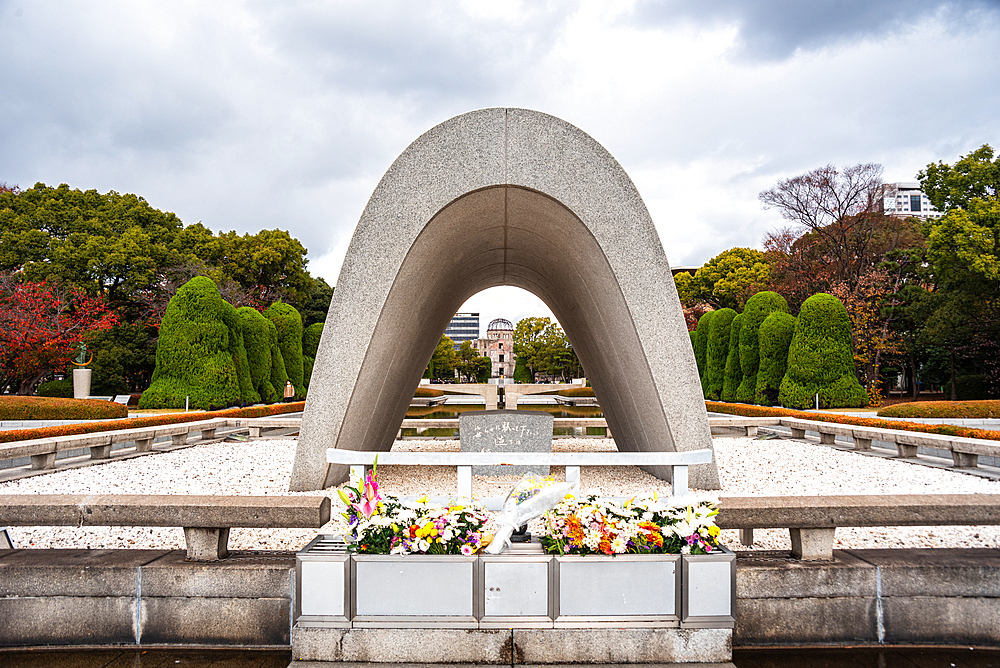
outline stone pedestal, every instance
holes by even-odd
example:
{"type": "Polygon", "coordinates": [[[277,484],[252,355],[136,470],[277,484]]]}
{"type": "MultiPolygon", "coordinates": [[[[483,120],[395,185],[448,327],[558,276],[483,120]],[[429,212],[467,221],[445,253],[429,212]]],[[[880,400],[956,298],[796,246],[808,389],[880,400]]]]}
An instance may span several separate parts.
{"type": "Polygon", "coordinates": [[[74,399],[83,399],[91,395],[91,390],[92,370],[88,368],[78,368],[73,370],[73,377],[74,399]]]}

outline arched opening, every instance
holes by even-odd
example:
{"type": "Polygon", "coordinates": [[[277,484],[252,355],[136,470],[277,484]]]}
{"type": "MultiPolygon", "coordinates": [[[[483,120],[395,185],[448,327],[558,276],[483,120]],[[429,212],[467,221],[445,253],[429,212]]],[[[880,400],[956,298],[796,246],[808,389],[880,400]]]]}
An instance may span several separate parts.
{"type": "MultiPolygon", "coordinates": [[[[317,359],[293,474],[292,489],[312,489],[338,483],[347,476],[346,468],[325,465],[326,447],[388,451],[425,368],[450,319],[469,297],[492,286],[511,285],[538,295],[562,325],[602,402],[602,409],[621,451],[689,450],[712,446],[693,357],[666,259],[648,215],[630,180],[603,148],[579,130],[552,117],[528,111],[499,109],[469,113],[434,128],[408,148],[389,170],[369,204],[349,249],[330,311],[317,359]]],[[[718,486],[715,463],[693,470],[691,483],[703,487],[718,486]]],[[[650,468],[650,472],[667,479],[669,472],[650,468]]]]}

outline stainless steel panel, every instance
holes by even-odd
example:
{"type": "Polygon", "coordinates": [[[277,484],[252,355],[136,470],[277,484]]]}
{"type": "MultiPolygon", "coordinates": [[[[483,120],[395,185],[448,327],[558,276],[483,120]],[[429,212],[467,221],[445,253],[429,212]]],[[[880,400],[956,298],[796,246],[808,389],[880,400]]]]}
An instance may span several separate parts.
{"type": "Polygon", "coordinates": [[[305,561],[300,564],[299,572],[302,584],[300,590],[300,614],[305,615],[325,615],[346,616],[345,600],[348,583],[344,559],[342,559],[334,561],[305,561]]]}
{"type": "Polygon", "coordinates": [[[521,562],[484,560],[484,612],[486,617],[546,616],[549,612],[548,597],[548,589],[549,567],[547,561],[521,562]]]}
{"type": "Polygon", "coordinates": [[[688,598],[687,616],[732,616],[730,578],[730,561],[716,562],[701,561],[689,563],[687,588],[685,594],[688,598]]]}
{"type": "Polygon", "coordinates": [[[624,555],[616,557],[558,557],[559,616],[580,617],[592,616],[601,618],[646,616],[669,617],[677,615],[677,557],[673,555],[645,555],[638,557],[624,555]]]}
{"type": "Polygon", "coordinates": [[[352,556],[354,584],[354,615],[359,616],[455,616],[472,617],[475,557],[387,556],[356,556],[352,556]]]}

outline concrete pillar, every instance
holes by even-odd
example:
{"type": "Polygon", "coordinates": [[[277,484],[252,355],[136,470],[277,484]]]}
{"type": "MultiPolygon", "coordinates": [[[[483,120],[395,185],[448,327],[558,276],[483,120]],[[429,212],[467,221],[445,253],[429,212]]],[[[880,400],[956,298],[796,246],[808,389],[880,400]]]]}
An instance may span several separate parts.
{"type": "Polygon", "coordinates": [[[823,528],[793,528],[789,529],[791,540],[793,557],[803,560],[831,560],[836,527],[827,527],[823,528]]]}
{"type": "Polygon", "coordinates": [[[871,450],[872,439],[868,438],[855,437],[853,437],[854,445],[854,449],[857,451],[867,451],[871,450]]]}
{"type": "Polygon", "coordinates": [[[89,449],[91,459],[101,460],[110,458],[110,454],[111,444],[104,445],[92,446],[89,449]]]}
{"type": "Polygon", "coordinates": [[[225,558],[228,554],[228,546],[229,528],[200,528],[184,527],[184,531],[186,543],[188,561],[213,561],[225,558]]]}
{"type": "Polygon", "coordinates": [[[152,449],[153,440],[152,436],[147,438],[138,438],[134,441],[135,443],[135,452],[150,452],[152,449]]]}
{"type": "Polygon", "coordinates": [[[31,470],[38,470],[53,469],[55,466],[56,452],[50,452],[52,453],[47,453],[30,456],[31,462],[31,470]]]}

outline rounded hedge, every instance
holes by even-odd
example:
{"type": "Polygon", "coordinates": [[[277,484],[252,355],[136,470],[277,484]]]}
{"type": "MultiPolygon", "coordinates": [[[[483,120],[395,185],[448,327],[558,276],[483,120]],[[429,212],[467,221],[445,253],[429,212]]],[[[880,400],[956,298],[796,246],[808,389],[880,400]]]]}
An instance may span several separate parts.
{"type": "Polygon", "coordinates": [[[744,307],[739,342],[739,356],[742,373],[742,380],[736,392],[736,401],[744,403],[756,403],[756,389],[760,358],[758,331],[764,320],[773,312],[789,312],[787,302],[781,295],[772,291],[764,291],[751,296],[744,307]]]}
{"type": "Polygon", "coordinates": [[[721,400],[727,402],[737,401],[736,396],[737,389],[742,381],[742,372],[739,357],[739,344],[743,314],[738,314],[732,318],[730,326],[730,335],[725,366],[724,379],[721,400]]]}
{"type": "Polygon", "coordinates": [[[36,395],[40,397],[59,398],[74,398],[74,392],[73,381],[69,378],[61,380],[54,380],[41,383],[36,390],[36,395]]]}
{"type": "Polygon", "coordinates": [[[304,379],[304,373],[302,343],[303,331],[302,321],[299,313],[293,306],[279,301],[271,305],[264,314],[275,326],[277,334],[277,345],[284,363],[287,379],[291,381],[295,389],[295,400],[304,399],[306,390],[304,379]]]}
{"type": "Polygon", "coordinates": [[[708,311],[699,318],[695,331],[693,333],[692,342],[698,370],[699,377],[701,380],[704,393],[707,376],[707,367],[706,358],[710,324],[715,312],[713,311],[708,311]]]}
{"type": "MultiPolygon", "coordinates": [[[[241,385],[236,352],[243,347],[234,308],[223,300],[215,283],[206,277],[197,276],[183,285],[169,302],[161,324],[154,371],[150,387],[144,392],[139,402],[139,408],[183,408],[187,397],[191,408],[212,409],[241,404],[241,385]]],[[[249,367],[245,383],[249,383],[249,367]]]]}
{"type": "Polygon", "coordinates": [[[271,360],[270,379],[272,387],[275,389],[278,400],[283,399],[284,388],[289,379],[287,374],[286,369],[278,343],[278,336],[276,328],[272,321],[267,320],[268,326],[268,338],[270,342],[271,360]]]}
{"type": "Polygon", "coordinates": [[[310,357],[314,359],[317,355],[319,343],[322,335],[324,323],[318,322],[306,327],[303,332],[302,341],[302,347],[303,355],[310,357]]]}
{"type": "Polygon", "coordinates": [[[710,324],[706,357],[706,381],[704,385],[704,394],[707,399],[717,400],[721,398],[724,384],[726,364],[728,356],[731,324],[737,314],[735,310],[727,308],[716,311],[710,324]]]}
{"type": "Polygon", "coordinates": [[[833,295],[819,293],[807,299],[803,304],[797,319],[789,350],[787,371],[780,387],[778,400],[784,406],[794,408],[808,408],[814,406],[814,396],[819,393],[820,406],[824,408],[851,407],[862,407],[868,404],[868,396],[856,378],[852,349],[849,317],[843,304],[833,295]]]}
{"type": "Polygon", "coordinates": [[[760,363],[756,381],[755,403],[772,407],[777,401],[781,383],[786,372],[788,355],[796,321],[795,317],[782,311],[776,311],[768,316],[761,325],[758,332],[760,363]]]}
{"type": "Polygon", "coordinates": [[[266,403],[273,403],[281,399],[281,395],[271,383],[271,369],[272,365],[271,354],[272,343],[277,343],[273,326],[260,312],[253,308],[244,306],[237,309],[243,335],[249,368],[251,381],[261,400],[266,403]]]}

